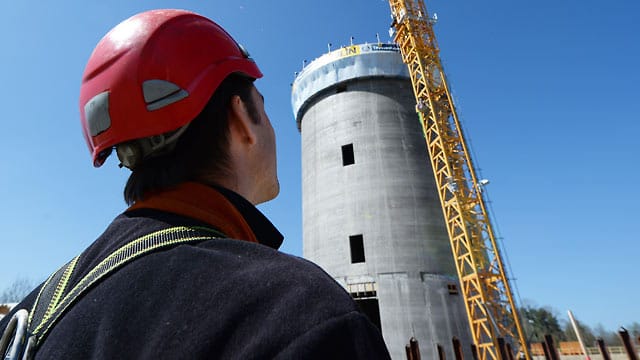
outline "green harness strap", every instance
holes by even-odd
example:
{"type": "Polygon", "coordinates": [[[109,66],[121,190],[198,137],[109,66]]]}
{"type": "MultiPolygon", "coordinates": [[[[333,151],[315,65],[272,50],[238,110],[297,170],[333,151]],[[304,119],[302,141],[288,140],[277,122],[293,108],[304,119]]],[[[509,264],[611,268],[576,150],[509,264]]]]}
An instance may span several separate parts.
{"type": "Polygon", "coordinates": [[[34,355],[36,350],[51,329],[69,307],[83,295],[89,288],[129,262],[160,249],[179,244],[197,242],[226,236],[222,233],[209,228],[195,227],[173,227],[143,236],[119,248],[104,259],[71,288],[69,281],[73,274],[80,256],[76,257],[49,277],[41,289],[29,314],[26,337],[18,338],[17,333],[14,341],[23,342],[28,338],[22,352],[18,349],[17,358],[29,359],[34,355]]]}

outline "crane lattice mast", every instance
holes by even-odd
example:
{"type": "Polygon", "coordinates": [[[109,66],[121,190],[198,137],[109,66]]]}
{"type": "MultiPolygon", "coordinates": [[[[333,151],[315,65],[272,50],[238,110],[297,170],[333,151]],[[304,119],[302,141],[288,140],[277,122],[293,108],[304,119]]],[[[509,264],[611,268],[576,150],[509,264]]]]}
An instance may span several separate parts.
{"type": "Polygon", "coordinates": [[[417,103],[416,107],[425,137],[448,232],[473,339],[479,360],[496,359],[509,359],[514,350],[521,351],[528,360],[530,356],[506,274],[483,198],[481,186],[478,182],[449,89],[441,61],[431,19],[422,0],[389,0],[395,33],[394,40],[400,47],[404,62],[408,65],[413,88],[417,103]]]}

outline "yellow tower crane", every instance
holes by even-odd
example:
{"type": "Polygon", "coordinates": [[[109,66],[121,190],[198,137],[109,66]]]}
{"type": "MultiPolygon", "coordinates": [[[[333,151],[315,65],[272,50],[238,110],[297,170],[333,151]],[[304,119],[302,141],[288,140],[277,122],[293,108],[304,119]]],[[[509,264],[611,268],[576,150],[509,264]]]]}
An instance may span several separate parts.
{"type": "Polygon", "coordinates": [[[479,360],[496,359],[506,360],[512,359],[514,350],[527,358],[531,358],[506,274],[483,198],[481,186],[477,179],[439,56],[439,50],[433,30],[433,21],[429,18],[423,0],[389,0],[395,33],[394,40],[400,47],[404,62],[408,65],[413,88],[417,103],[416,107],[425,137],[454,257],[473,340],[479,360]]]}

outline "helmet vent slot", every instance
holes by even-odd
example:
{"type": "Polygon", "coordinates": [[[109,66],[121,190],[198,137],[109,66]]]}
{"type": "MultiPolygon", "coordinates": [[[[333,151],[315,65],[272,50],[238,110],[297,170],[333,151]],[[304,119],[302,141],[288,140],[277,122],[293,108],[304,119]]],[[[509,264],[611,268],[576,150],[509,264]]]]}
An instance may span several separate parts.
{"type": "Polygon", "coordinates": [[[96,95],[84,105],[84,111],[89,130],[90,136],[96,136],[111,127],[111,121],[109,113],[109,92],[107,91],[96,95]]]}
{"type": "Polygon", "coordinates": [[[145,81],[142,85],[144,98],[147,105],[147,110],[151,111],[156,110],[181,100],[188,96],[188,92],[171,82],[164,80],[154,79],[145,81]]]}

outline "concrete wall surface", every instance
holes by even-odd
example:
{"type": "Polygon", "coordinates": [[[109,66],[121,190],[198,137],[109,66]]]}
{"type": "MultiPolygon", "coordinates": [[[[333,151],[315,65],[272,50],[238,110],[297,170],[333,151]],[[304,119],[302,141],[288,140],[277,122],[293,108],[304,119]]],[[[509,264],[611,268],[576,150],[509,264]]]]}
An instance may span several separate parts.
{"type": "MultiPolygon", "coordinates": [[[[415,109],[415,100],[409,78],[398,70],[406,68],[399,54],[385,49],[377,62],[375,52],[332,58],[323,57],[320,64],[311,63],[308,70],[294,84],[293,102],[302,138],[303,242],[303,256],[321,266],[349,291],[356,299],[364,297],[377,301],[381,330],[393,359],[405,359],[405,348],[411,337],[417,338],[423,358],[437,358],[436,344],[442,345],[448,358],[453,359],[452,338],[457,337],[463,344],[471,344],[462,296],[459,292],[454,262],[423,134],[415,109]],[[354,259],[353,237],[360,237],[362,246],[361,259],[354,259]],[[345,164],[344,146],[353,148],[353,163],[345,164]]],[[[472,358],[467,345],[462,347],[466,358],[472,358]]]]}

